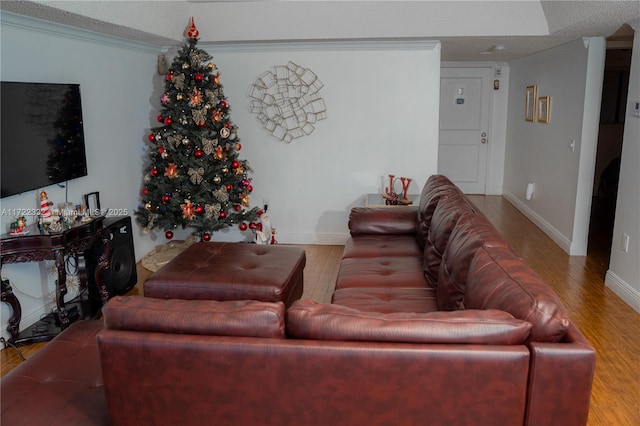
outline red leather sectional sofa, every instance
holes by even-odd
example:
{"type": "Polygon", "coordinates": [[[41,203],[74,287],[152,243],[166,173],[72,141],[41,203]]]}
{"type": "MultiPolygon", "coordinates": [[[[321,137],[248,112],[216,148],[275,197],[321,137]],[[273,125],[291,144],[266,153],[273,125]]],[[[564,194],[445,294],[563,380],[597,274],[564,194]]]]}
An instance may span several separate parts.
{"type": "MultiPolygon", "coordinates": [[[[112,425],[203,425],[364,425],[387,424],[464,425],[586,425],[596,353],[570,319],[554,292],[536,275],[458,189],[444,176],[432,176],[423,189],[419,207],[380,209],[353,208],[349,224],[351,235],[346,245],[331,305],[300,299],[287,309],[282,302],[177,300],[165,300],[142,297],[116,297],[104,307],[105,327],[97,337],[108,418],[112,425]]],[[[104,424],[104,413],[96,413],[97,424],[104,424]]]]}
{"type": "Polygon", "coordinates": [[[557,296],[523,261],[493,227],[447,178],[433,175],[425,186],[418,207],[383,209],[354,208],[349,223],[351,234],[345,249],[331,305],[301,299],[287,309],[280,303],[243,302],[235,307],[224,302],[159,300],[126,297],[111,301],[105,310],[106,328],[98,337],[110,417],[115,424],[179,424],[360,425],[393,424],[466,425],[586,425],[595,359],[594,350],[572,323],[557,296]]]}

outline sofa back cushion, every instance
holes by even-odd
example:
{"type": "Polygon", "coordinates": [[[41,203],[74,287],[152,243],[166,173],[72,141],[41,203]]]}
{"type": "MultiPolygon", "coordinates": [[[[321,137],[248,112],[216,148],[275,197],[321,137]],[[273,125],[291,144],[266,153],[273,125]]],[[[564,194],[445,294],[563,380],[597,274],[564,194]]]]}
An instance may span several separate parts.
{"type": "Polygon", "coordinates": [[[520,258],[515,255],[510,249],[502,247],[481,247],[476,252],[469,269],[463,303],[466,309],[499,309],[510,313],[515,317],[532,323],[533,327],[531,333],[530,340],[540,342],[559,342],[565,334],[570,322],[568,314],[558,297],[548,285],[520,258]]]}
{"type": "Polygon", "coordinates": [[[527,340],[531,329],[531,323],[513,318],[510,314],[496,310],[416,313],[395,313],[389,314],[361,311],[344,306],[329,304],[322,304],[304,298],[295,302],[287,311],[287,333],[289,337],[304,339],[348,341],[392,342],[415,343],[480,344],[512,345],[521,344],[527,340]]]}
{"type": "Polygon", "coordinates": [[[415,235],[416,207],[412,206],[406,206],[406,207],[390,209],[384,208],[377,208],[355,207],[350,211],[348,226],[352,236],[365,235],[415,235]]]}
{"type": "Polygon", "coordinates": [[[433,214],[440,199],[444,196],[460,193],[457,187],[444,175],[431,175],[428,179],[423,188],[420,197],[416,221],[415,226],[416,240],[422,249],[425,245],[431,223],[433,214]]]}
{"type": "Polygon", "coordinates": [[[239,301],[229,301],[162,299],[134,296],[119,296],[111,299],[102,309],[106,329],[180,334],[284,338],[285,314],[285,305],[281,302],[239,301]]]}
{"type": "Polygon", "coordinates": [[[477,213],[466,213],[460,217],[450,236],[441,260],[438,276],[437,295],[438,310],[456,310],[465,309],[464,296],[467,279],[471,262],[479,248],[485,246],[510,248],[510,246],[488,220],[485,216],[477,213]]]}
{"type": "Polygon", "coordinates": [[[425,276],[430,283],[436,288],[438,277],[441,260],[450,236],[457,222],[462,215],[466,213],[473,213],[475,210],[463,195],[459,194],[454,194],[440,199],[433,214],[427,238],[425,242],[423,257],[423,268],[425,276]]]}

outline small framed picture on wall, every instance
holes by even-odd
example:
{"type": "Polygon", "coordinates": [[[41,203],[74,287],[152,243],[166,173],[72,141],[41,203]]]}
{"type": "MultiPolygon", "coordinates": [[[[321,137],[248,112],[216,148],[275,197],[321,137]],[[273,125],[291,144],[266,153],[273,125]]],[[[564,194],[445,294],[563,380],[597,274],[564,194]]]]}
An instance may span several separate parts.
{"type": "Polygon", "coordinates": [[[537,93],[537,89],[536,85],[526,86],[526,93],[525,100],[526,98],[525,111],[525,120],[531,122],[535,122],[536,100],[537,93]]]}
{"type": "Polygon", "coordinates": [[[546,96],[538,98],[538,122],[545,123],[549,123],[550,115],[550,104],[551,100],[550,96],[546,96]]]}

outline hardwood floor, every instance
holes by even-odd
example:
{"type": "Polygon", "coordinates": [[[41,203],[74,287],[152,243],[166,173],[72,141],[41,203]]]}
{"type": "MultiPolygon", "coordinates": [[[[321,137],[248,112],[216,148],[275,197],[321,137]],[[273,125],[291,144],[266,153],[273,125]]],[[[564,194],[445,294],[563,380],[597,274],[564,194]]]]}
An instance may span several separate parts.
{"type": "MultiPolygon", "coordinates": [[[[480,208],[502,234],[546,282],[553,287],[565,304],[574,322],[596,349],[598,354],[588,426],[625,426],[640,425],[640,316],[603,284],[609,259],[602,257],[603,250],[597,250],[597,241],[586,257],[570,257],[547,236],[503,198],[498,196],[470,196],[471,200],[480,208]]],[[[321,302],[330,302],[343,248],[339,246],[302,245],[307,255],[303,298],[309,298],[321,302]]],[[[0,350],[3,375],[21,362],[12,349],[0,350]]],[[[142,294],[141,284],[151,272],[138,265],[138,284],[129,294],[142,294]]],[[[27,358],[45,344],[38,344],[23,348],[23,352],[27,358]]]]}

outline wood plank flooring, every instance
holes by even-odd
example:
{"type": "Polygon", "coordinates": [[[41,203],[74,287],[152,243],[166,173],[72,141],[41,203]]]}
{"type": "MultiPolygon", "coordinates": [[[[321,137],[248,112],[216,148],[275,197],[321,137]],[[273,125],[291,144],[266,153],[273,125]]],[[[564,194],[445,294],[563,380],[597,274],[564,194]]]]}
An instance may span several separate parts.
{"type": "MultiPolygon", "coordinates": [[[[501,233],[547,283],[553,287],[565,304],[574,322],[596,349],[598,354],[588,426],[631,426],[640,425],[640,316],[604,285],[604,278],[607,268],[608,259],[601,257],[602,250],[593,250],[585,257],[570,257],[547,236],[503,198],[498,196],[470,196],[471,200],[477,205],[501,233]]],[[[303,298],[309,298],[321,302],[329,302],[332,294],[343,246],[302,245],[307,255],[303,298]]],[[[20,360],[11,348],[0,351],[2,376],[19,364],[20,360]]],[[[141,284],[151,273],[138,264],[138,284],[129,294],[142,294],[141,284]]],[[[27,358],[45,344],[41,343],[21,348],[27,358]]]]}

